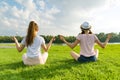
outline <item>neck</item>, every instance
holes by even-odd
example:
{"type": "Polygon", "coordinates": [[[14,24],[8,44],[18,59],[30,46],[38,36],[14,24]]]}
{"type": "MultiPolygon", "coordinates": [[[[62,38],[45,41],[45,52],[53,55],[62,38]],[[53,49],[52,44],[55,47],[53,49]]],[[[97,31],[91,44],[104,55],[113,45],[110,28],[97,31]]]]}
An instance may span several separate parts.
{"type": "Polygon", "coordinates": [[[37,32],[39,31],[35,31],[34,35],[35,33],[35,36],[37,36],[37,32]]]}
{"type": "Polygon", "coordinates": [[[84,30],[85,32],[85,34],[89,34],[89,30],[84,30]]]}

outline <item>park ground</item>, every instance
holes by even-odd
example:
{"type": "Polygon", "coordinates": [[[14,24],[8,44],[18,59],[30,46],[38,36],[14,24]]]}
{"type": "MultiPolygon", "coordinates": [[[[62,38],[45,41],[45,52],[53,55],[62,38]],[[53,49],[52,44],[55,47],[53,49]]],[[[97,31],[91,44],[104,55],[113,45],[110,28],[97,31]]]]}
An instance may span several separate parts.
{"type": "MultiPolygon", "coordinates": [[[[95,48],[98,49],[99,49],[99,56],[98,61],[94,62],[85,63],[81,63],[74,61],[70,55],[70,51],[72,51],[68,46],[64,45],[52,45],[51,49],[49,51],[49,56],[47,61],[45,65],[27,66],[24,65],[22,61],[22,56],[26,51],[26,49],[24,49],[24,51],[20,53],[15,49],[15,45],[13,44],[0,44],[0,80],[120,80],[120,44],[110,44],[104,49],[103,49],[96,45],[95,48]]],[[[78,45],[74,50],[73,48],[74,52],[75,50],[78,54],[80,50],[78,45]]]]}

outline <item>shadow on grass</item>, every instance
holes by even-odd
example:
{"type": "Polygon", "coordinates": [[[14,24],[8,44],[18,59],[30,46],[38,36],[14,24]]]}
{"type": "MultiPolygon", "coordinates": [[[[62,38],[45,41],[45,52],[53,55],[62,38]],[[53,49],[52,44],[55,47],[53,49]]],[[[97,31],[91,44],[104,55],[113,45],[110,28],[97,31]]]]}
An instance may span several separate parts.
{"type": "MultiPolygon", "coordinates": [[[[37,79],[47,79],[54,78],[56,76],[65,76],[65,71],[70,71],[72,67],[78,66],[84,63],[79,63],[76,61],[72,59],[68,59],[66,60],[61,60],[53,64],[54,63],[50,64],[45,64],[44,66],[40,66],[40,65],[30,68],[30,67],[24,65],[22,61],[20,62],[14,63],[3,65],[2,66],[0,69],[1,70],[7,69],[11,69],[24,68],[18,73],[9,73],[2,75],[0,75],[1,78],[3,78],[7,76],[13,77],[14,77],[14,76],[18,78],[27,80],[28,79],[34,79],[32,80],[37,79]],[[28,68],[28,69],[25,68],[29,67],[28,68]]],[[[9,80],[11,79],[8,77],[9,80]]],[[[86,64],[85,62],[84,64],[86,64]]]]}
{"type": "Polygon", "coordinates": [[[25,66],[21,60],[20,62],[18,62],[7,64],[0,64],[0,71],[2,71],[6,69],[14,69],[14,70],[18,68],[24,68],[25,66]]]}

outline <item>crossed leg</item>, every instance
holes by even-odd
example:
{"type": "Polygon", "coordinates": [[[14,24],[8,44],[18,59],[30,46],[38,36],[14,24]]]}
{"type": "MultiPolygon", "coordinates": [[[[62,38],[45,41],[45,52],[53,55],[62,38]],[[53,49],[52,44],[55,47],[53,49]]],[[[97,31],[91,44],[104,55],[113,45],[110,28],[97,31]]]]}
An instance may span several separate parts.
{"type": "Polygon", "coordinates": [[[42,54],[40,58],[40,64],[45,64],[47,60],[48,56],[48,52],[46,52],[42,54]]]}
{"type": "Polygon", "coordinates": [[[28,58],[26,54],[23,54],[23,63],[26,65],[32,65],[41,64],[45,64],[47,60],[48,56],[48,53],[46,52],[42,54],[40,54],[42,55],[35,58],[28,58]]]}
{"type": "MultiPolygon", "coordinates": [[[[80,56],[80,55],[73,51],[70,52],[70,53],[73,58],[77,61],[80,56]]],[[[99,50],[97,49],[95,50],[94,50],[96,54],[95,57],[96,55],[96,59],[98,59],[99,50]]]]}
{"type": "Polygon", "coordinates": [[[94,50],[96,54],[95,57],[96,55],[96,59],[98,59],[99,51],[97,48],[96,50],[94,50]]]}
{"type": "Polygon", "coordinates": [[[73,51],[70,52],[70,53],[73,58],[77,61],[80,56],[80,55],[73,51]]]}

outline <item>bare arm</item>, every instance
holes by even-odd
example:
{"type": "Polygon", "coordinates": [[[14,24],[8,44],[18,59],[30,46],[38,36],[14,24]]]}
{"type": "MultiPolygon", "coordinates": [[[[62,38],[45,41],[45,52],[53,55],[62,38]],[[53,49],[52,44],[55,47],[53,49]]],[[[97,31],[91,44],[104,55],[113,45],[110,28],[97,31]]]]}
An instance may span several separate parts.
{"type": "Polygon", "coordinates": [[[25,47],[25,45],[20,45],[17,39],[15,38],[17,37],[13,37],[13,39],[15,42],[16,47],[19,52],[21,52],[25,47]]]}
{"type": "Polygon", "coordinates": [[[50,49],[52,42],[56,39],[53,37],[47,45],[45,44],[42,45],[42,49],[43,48],[45,52],[48,52],[49,48],[50,49]]]}
{"type": "Polygon", "coordinates": [[[109,33],[104,43],[102,43],[98,40],[96,40],[96,42],[100,47],[105,48],[107,44],[112,36],[112,35],[113,34],[109,33]]]}
{"type": "Polygon", "coordinates": [[[71,43],[67,42],[63,36],[61,35],[60,34],[60,39],[72,49],[75,47],[76,47],[76,46],[80,41],[76,39],[75,42],[71,43]]]}

